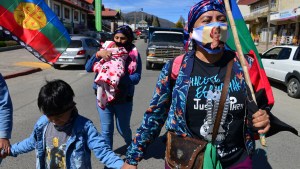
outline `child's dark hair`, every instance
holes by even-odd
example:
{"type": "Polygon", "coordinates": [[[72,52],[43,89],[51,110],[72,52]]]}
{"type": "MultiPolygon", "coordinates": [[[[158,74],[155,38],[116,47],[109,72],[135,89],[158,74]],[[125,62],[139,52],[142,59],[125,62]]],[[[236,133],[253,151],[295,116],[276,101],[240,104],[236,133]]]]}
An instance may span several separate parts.
{"type": "Polygon", "coordinates": [[[39,110],[43,112],[43,114],[48,115],[46,116],[58,115],[63,113],[69,110],[75,106],[75,101],[74,103],[73,98],[75,95],[70,85],[62,80],[57,79],[50,81],[46,81],[46,83],[40,90],[38,97],[38,104],[39,110]]]}

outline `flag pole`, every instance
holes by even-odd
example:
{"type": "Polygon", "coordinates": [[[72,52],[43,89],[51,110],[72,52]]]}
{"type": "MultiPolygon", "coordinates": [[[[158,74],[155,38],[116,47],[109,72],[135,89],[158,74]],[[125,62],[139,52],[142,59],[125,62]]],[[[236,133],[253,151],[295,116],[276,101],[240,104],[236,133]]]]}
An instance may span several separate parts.
{"type": "MultiPolygon", "coordinates": [[[[232,31],[237,52],[239,57],[238,57],[242,67],[244,74],[245,80],[251,92],[252,97],[255,103],[257,104],[256,98],[254,92],[250,78],[248,69],[244,56],[240,42],[238,35],[237,30],[234,19],[232,13],[231,8],[229,2],[229,0],[224,0],[227,16],[229,20],[232,31]]],[[[262,134],[260,134],[260,142],[262,146],[266,146],[266,140],[264,135],[262,134]]]]}

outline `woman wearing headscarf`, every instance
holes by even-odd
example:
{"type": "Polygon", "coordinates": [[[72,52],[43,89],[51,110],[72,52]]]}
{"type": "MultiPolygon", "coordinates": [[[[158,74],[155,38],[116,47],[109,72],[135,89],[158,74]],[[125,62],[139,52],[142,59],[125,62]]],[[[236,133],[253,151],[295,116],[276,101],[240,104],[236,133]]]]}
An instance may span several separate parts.
{"type": "MultiPolygon", "coordinates": [[[[126,145],[130,145],[132,138],[132,132],[130,126],[130,122],[132,111],[133,106],[134,86],[138,84],[140,80],[141,76],[142,67],[141,60],[140,56],[136,49],[135,45],[133,43],[134,36],[131,27],[124,25],[119,27],[114,31],[113,38],[113,44],[118,48],[124,48],[128,54],[133,53],[137,54],[137,59],[133,62],[137,64],[134,67],[134,72],[130,68],[130,64],[133,63],[132,57],[126,57],[125,65],[124,68],[125,70],[117,86],[117,91],[115,92],[114,99],[101,108],[99,105],[99,100],[97,100],[96,106],[99,114],[101,127],[101,135],[105,138],[106,142],[112,150],[113,144],[114,122],[114,118],[115,116],[117,130],[124,139],[126,145]]],[[[108,61],[112,59],[112,51],[106,49],[102,49],[92,56],[88,61],[85,66],[86,71],[92,72],[93,70],[94,63],[101,61],[99,60],[108,61]]],[[[93,82],[93,88],[97,94],[97,84],[93,82]]],[[[95,77],[97,79],[97,73],[95,77]]]]}
{"type": "MultiPolygon", "coordinates": [[[[178,75],[174,84],[172,81],[171,71],[173,74],[172,61],[166,64],[160,73],[150,105],[146,111],[141,125],[137,130],[135,137],[126,154],[126,163],[124,168],[131,169],[137,168],[138,162],[144,157],[144,153],[149,144],[159,136],[161,129],[165,123],[167,131],[176,134],[175,138],[185,138],[187,143],[179,144],[175,152],[170,150],[171,154],[166,153],[166,169],[173,168],[194,168],[190,165],[197,165],[199,159],[194,162],[190,163],[196,157],[187,158],[185,150],[190,148],[189,152],[195,152],[199,150],[189,145],[191,138],[200,142],[213,142],[210,147],[206,146],[206,151],[208,147],[212,153],[207,157],[205,151],[204,164],[203,168],[207,169],[220,168],[252,168],[251,156],[255,148],[255,135],[267,133],[270,128],[269,104],[259,103],[257,107],[248,93],[249,90],[245,82],[242,69],[234,52],[227,49],[224,45],[227,39],[227,18],[224,4],[222,0],[202,0],[195,5],[191,9],[188,16],[188,31],[193,43],[193,50],[187,53],[183,58],[178,75]],[[226,79],[228,79],[228,89],[225,97],[224,107],[221,111],[220,125],[213,131],[219,106],[222,90],[226,79]],[[210,34],[216,28],[220,29],[220,33],[219,44],[212,48],[211,45],[205,45],[214,42],[210,34]],[[168,161],[171,155],[175,155],[178,161],[168,161]],[[215,131],[216,135],[214,139],[211,138],[215,131]],[[212,162],[213,166],[206,166],[212,162]],[[169,166],[170,163],[175,164],[175,166],[169,166]],[[183,160],[182,164],[178,159],[183,160]]],[[[171,150],[176,142],[171,141],[171,150]]],[[[167,150],[169,145],[169,139],[167,142],[167,150]]]]}

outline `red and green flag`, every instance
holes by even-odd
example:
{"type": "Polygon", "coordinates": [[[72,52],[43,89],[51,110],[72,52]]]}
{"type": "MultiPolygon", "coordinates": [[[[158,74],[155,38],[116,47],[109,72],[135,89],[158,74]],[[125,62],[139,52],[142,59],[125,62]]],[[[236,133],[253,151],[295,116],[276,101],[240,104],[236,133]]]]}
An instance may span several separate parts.
{"type": "Polygon", "coordinates": [[[0,0],[0,28],[5,34],[10,35],[13,39],[17,41],[36,57],[42,61],[50,64],[55,63],[58,58],[61,54],[68,46],[71,40],[69,35],[63,24],[61,23],[59,19],[52,11],[44,1],[45,0],[0,0]]]}
{"type": "MultiPolygon", "coordinates": [[[[268,102],[269,106],[274,104],[274,99],[272,89],[269,82],[263,67],[260,56],[255,45],[243,18],[239,9],[238,5],[236,4],[236,0],[230,0],[230,4],[233,16],[237,29],[240,42],[242,47],[243,53],[251,57],[253,60],[252,66],[249,71],[250,78],[255,92],[265,92],[268,102]]],[[[236,51],[236,47],[234,42],[233,33],[232,35],[232,30],[229,26],[229,31],[230,35],[228,40],[227,41],[227,45],[232,49],[236,51]]]]}

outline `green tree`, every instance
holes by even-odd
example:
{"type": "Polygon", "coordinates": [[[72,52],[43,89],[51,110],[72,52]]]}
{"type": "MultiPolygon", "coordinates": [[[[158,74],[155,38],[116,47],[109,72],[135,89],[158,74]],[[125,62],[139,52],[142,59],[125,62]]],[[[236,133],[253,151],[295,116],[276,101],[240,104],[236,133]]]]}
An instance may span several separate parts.
{"type": "Polygon", "coordinates": [[[149,25],[152,25],[154,18],[152,14],[151,17],[149,21],[149,25]]]}
{"type": "Polygon", "coordinates": [[[158,27],[160,27],[160,22],[158,17],[156,17],[158,23],[158,27]]]}
{"type": "Polygon", "coordinates": [[[181,16],[180,15],[179,21],[182,23],[183,27],[184,27],[186,23],[184,18],[181,16]]]}
{"type": "Polygon", "coordinates": [[[150,17],[149,19],[147,15],[145,15],[145,19],[144,19],[147,23],[147,25],[150,25],[150,21],[149,23],[150,17]]]}
{"type": "Polygon", "coordinates": [[[175,28],[183,28],[184,27],[181,21],[179,19],[175,25],[175,28]]]}
{"type": "Polygon", "coordinates": [[[160,27],[160,25],[158,17],[155,17],[152,23],[152,26],[156,27],[160,27]]]}

